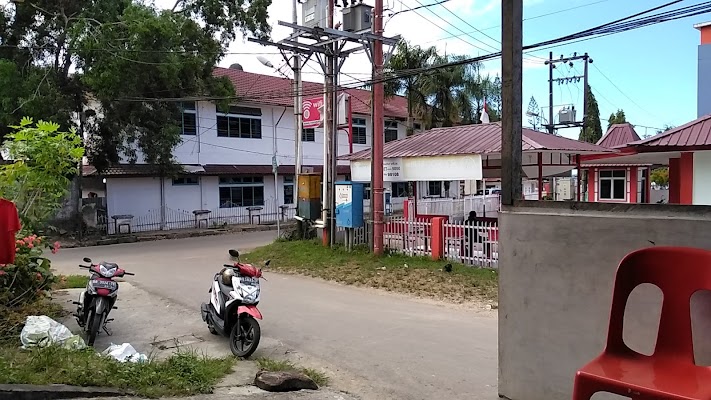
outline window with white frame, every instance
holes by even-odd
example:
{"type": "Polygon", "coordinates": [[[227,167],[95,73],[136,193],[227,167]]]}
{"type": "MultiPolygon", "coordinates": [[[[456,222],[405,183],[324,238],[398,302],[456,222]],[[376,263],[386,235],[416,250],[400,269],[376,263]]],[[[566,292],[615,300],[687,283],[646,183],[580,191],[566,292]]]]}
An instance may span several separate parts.
{"type": "Polygon", "coordinates": [[[219,177],[219,202],[220,208],[232,208],[237,207],[260,206],[264,206],[264,186],[263,177],[259,176],[251,177],[219,177]]]}
{"type": "Polygon", "coordinates": [[[602,200],[626,200],[626,170],[622,169],[623,170],[599,170],[599,198],[602,200]]]}
{"type": "Polygon", "coordinates": [[[441,197],[442,193],[442,181],[428,181],[427,184],[427,196],[437,197],[441,197]]]}
{"type": "Polygon", "coordinates": [[[398,121],[385,121],[384,126],[384,139],[385,143],[399,139],[398,138],[398,121]]]}
{"type": "Polygon", "coordinates": [[[304,142],[315,142],[315,129],[311,128],[312,129],[303,129],[302,132],[302,136],[301,140],[304,142]]]}
{"type": "Polygon", "coordinates": [[[231,106],[226,112],[219,110],[216,115],[217,123],[217,136],[220,137],[258,139],[262,138],[262,122],[261,117],[262,113],[261,109],[257,108],[231,106]]]}
{"type": "Polygon", "coordinates": [[[197,135],[197,119],[196,102],[181,102],[181,135],[197,135]]]}
{"type": "Polygon", "coordinates": [[[360,144],[365,145],[367,142],[366,138],[367,134],[366,123],[366,119],[362,118],[353,118],[352,128],[353,144],[360,144]]]}
{"type": "Polygon", "coordinates": [[[294,176],[284,176],[284,184],[283,188],[284,196],[284,204],[294,204],[294,176]]]}
{"type": "Polygon", "coordinates": [[[187,177],[182,177],[174,178],[172,182],[173,186],[182,186],[193,185],[197,185],[199,184],[198,177],[189,177],[185,176],[187,177]]]}
{"type": "Polygon", "coordinates": [[[391,186],[391,191],[393,199],[394,198],[407,198],[409,195],[409,186],[407,182],[393,182],[391,186]]]}

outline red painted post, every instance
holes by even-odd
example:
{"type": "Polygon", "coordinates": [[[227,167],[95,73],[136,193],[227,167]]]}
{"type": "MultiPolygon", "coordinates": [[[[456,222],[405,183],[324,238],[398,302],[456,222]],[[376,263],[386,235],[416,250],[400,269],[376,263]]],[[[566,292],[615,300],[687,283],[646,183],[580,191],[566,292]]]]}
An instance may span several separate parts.
{"type": "MultiPolygon", "coordinates": [[[[581,170],[581,159],[580,154],[576,155],[576,163],[577,177],[576,182],[577,180],[576,201],[580,203],[581,197],[581,179],[582,175],[581,170]]],[[[586,65],[587,67],[587,62],[586,65]]]]}
{"type": "Polygon", "coordinates": [[[444,245],[445,239],[444,224],[447,219],[446,217],[435,217],[431,219],[431,238],[432,260],[439,260],[444,258],[444,245]]]}
{"type": "Polygon", "coordinates": [[[669,161],[669,204],[680,204],[680,187],[681,183],[680,176],[680,158],[670,158],[669,161]]]}
{"type": "Polygon", "coordinates": [[[404,218],[405,220],[409,220],[409,205],[410,201],[409,198],[407,199],[405,199],[403,203],[403,210],[404,218]]]}
{"type": "Polygon", "coordinates": [[[681,153],[681,157],[679,163],[679,204],[689,205],[693,204],[693,153],[689,152],[681,153]]]}

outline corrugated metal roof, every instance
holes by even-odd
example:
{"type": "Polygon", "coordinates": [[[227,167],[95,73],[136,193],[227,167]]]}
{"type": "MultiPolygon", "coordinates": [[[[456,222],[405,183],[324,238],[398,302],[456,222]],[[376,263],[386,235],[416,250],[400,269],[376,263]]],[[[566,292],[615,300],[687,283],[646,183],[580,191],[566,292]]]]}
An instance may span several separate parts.
{"type": "Polygon", "coordinates": [[[597,143],[597,145],[609,148],[621,148],[632,142],[638,141],[641,139],[630,123],[623,123],[621,124],[613,124],[606,133],[597,143]]]}
{"type": "MultiPolygon", "coordinates": [[[[272,175],[272,165],[236,165],[208,164],[202,166],[184,165],[183,168],[186,174],[197,175],[272,175]]],[[[147,164],[120,164],[109,167],[101,173],[97,172],[95,166],[87,165],[83,167],[84,176],[156,176],[159,174],[158,170],[155,166],[147,164]]],[[[279,165],[277,170],[277,174],[284,175],[294,174],[294,165],[279,165]]],[[[343,175],[350,174],[350,165],[338,165],[337,170],[338,174],[343,175]]],[[[322,165],[315,165],[313,166],[303,166],[311,169],[315,172],[321,172],[323,169],[322,165]]]]}
{"type": "Polygon", "coordinates": [[[685,147],[702,147],[704,146],[711,147],[711,114],[697,119],[686,124],[659,134],[650,138],[630,143],[630,146],[641,148],[666,147],[682,148],[685,147]]]}
{"type": "MultiPolygon", "coordinates": [[[[231,81],[235,88],[237,96],[245,99],[245,102],[274,105],[285,107],[293,107],[294,101],[292,95],[293,89],[292,80],[286,78],[252,73],[234,69],[216,67],[213,73],[216,76],[225,76],[231,81]]],[[[345,91],[354,99],[351,103],[353,113],[363,115],[371,115],[370,105],[371,91],[359,89],[346,89],[345,91]]],[[[404,119],[408,117],[406,98],[401,96],[393,96],[385,99],[384,116],[404,119]]],[[[322,96],[324,88],[322,83],[307,82],[303,81],[303,90],[305,99],[322,96]]]]}
{"type": "MultiPolygon", "coordinates": [[[[471,125],[432,129],[406,138],[386,143],[384,147],[384,158],[390,158],[474,154],[492,154],[501,153],[501,122],[494,123],[471,125]]],[[[576,153],[610,153],[612,150],[588,143],[523,128],[523,151],[549,150],[576,153]]],[[[341,159],[356,160],[370,158],[370,148],[353,154],[340,157],[341,159]]]]}
{"type": "Polygon", "coordinates": [[[596,167],[600,168],[609,167],[644,167],[651,166],[654,164],[624,164],[620,163],[614,164],[615,163],[607,164],[586,164],[584,163],[580,166],[585,167],[596,167]]]}

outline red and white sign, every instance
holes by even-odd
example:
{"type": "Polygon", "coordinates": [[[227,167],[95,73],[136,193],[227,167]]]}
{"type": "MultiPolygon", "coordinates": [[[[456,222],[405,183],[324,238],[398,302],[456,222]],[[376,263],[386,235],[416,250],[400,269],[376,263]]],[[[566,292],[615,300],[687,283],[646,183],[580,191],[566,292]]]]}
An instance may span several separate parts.
{"type": "Polygon", "coordinates": [[[322,126],[322,119],[321,112],[324,106],[324,100],[323,96],[318,98],[304,99],[302,103],[303,107],[303,129],[310,129],[317,128],[322,126]]]}

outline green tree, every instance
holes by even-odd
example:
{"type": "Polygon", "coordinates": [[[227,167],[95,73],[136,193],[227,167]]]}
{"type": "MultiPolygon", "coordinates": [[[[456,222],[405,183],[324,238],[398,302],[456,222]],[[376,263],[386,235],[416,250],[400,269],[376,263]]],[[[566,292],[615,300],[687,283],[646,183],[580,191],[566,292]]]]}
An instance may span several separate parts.
{"type": "Polygon", "coordinates": [[[609,130],[612,125],[625,123],[627,122],[625,114],[623,110],[619,108],[616,112],[612,113],[611,114],[608,120],[608,125],[607,130],[609,130]]]}
{"type": "Polygon", "coordinates": [[[663,186],[667,185],[669,181],[669,172],[668,167],[663,167],[655,169],[651,172],[651,181],[658,185],[663,186]]]}
{"type": "MultiPolygon", "coordinates": [[[[138,150],[145,155],[145,161],[169,168],[173,163],[172,150],[179,141],[180,103],[160,100],[199,96],[222,98],[234,96],[234,90],[227,80],[212,77],[212,69],[223,56],[229,43],[244,32],[266,38],[271,30],[267,20],[267,9],[272,0],[178,0],[171,10],[159,10],[152,3],[136,0],[27,0],[0,6],[0,126],[18,124],[21,115],[31,115],[38,119],[51,120],[63,126],[80,128],[90,136],[88,157],[100,169],[118,161],[118,155],[124,150],[134,162],[138,150]],[[86,116],[83,126],[76,126],[81,113],[86,116]]],[[[0,128],[0,139],[10,131],[0,128]]]]}
{"type": "Polygon", "coordinates": [[[579,140],[591,143],[596,143],[601,139],[603,134],[601,126],[599,108],[597,102],[590,86],[588,86],[587,103],[588,115],[584,116],[586,127],[580,131],[579,140]]]}
{"type": "MultiPolygon", "coordinates": [[[[408,117],[407,136],[412,135],[413,131],[413,119],[417,118],[425,122],[425,126],[429,127],[429,121],[425,119],[428,115],[428,109],[427,96],[423,89],[423,75],[419,74],[407,76],[396,80],[388,81],[385,85],[385,96],[404,95],[407,100],[408,117]]],[[[402,41],[398,43],[396,50],[385,67],[385,72],[386,76],[396,76],[399,72],[423,68],[430,66],[436,54],[436,47],[431,47],[424,49],[416,45],[410,45],[407,41],[402,41]]]]}
{"type": "Polygon", "coordinates": [[[533,96],[531,96],[528,107],[527,112],[528,120],[534,130],[536,130],[540,127],[541,121],[540,109],[537,102],[533,96]]]}
{"type": "Polygon", "coordinates": [[[657,134],[659,134],[670,130],[675,128],[675,127],[671,125],[665,124],[662,129],[658,129],[656,133],[657,134]]]}
{"type": "Polygon", "coordinates": [[[71,179],[75,174],[84,152],[81,139],[75,131],[61,132],[58,124],[40,121],[34,125],[31,118],[23,118],[18,126],[9,127],[15,131],[6,135],[6,140],[0,148],[0,152],[5,152],[14,163],[0,166],[0,197],[15,202],[24,229],[30,232],[36,232],[44,228],[46,223],[54,216],[68,192],[71,179]]]}

